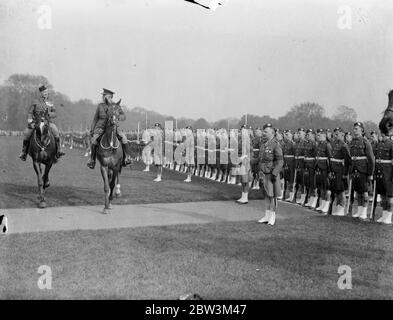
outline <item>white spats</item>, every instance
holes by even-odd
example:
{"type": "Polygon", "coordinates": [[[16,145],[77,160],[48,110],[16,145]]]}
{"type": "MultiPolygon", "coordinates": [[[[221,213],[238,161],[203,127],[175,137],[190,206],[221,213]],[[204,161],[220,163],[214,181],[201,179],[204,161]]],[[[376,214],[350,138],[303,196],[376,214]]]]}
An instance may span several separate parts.
{"type": "Polygon", "coordinates": [[[329,209],[330,202],[329,201],[325,201],[324,207],[323,207],[321,211],[326,215],[328,213],[329,209]]]}
{"type": "Polygon", "coordinates": [[[269,225],[273,226],[275,223],[276,214],[273,210],[272,212],[271,210],[269,219],[268,224],[269,225]]]}
{"type": "Polygon", "coordinates": [[[337,205],[337,211],[334,212],[333,215],[338,216],[345,216],[344,207],[340,205],[337,205]]]}
{"type": "Polygon", "coordinates": [[[392,224],[392,212],[389,212],[385,210],[383,210],[382,215],[382,217],[376,221],[379,223],[388,224],[388,225],[392,224]]]}
{"type": "Polygon", "coordinates": [[[294,192],[290,192],[289,196],[286,200],[285,198],[285,201],[290,202],[292,202],[294,198],[294,192]]]}
{"type": "Polygon", "coordinates": [[[244,204],[248,203],[248,193],[244,192],[242,192],[242,194],[241,198],[236,201],[236,202],[240,204],[244,204]]]}
{"type": "Polygon", "coordinates": [[[359,218],[364,220],[367,219],[367,206],[363,207],[360,207],[360,211],[359,218]]]}
{"type": "Polygon", "coordinates": [[[270,219],[270,217],[272,213],[272,211],[268,210],[265,211],[265,216],[256,222],[261,223],[268,223],[270,219]]]}
{"type": "Polygon", "coordinates": [[[322,211],[323,207],[324,209],[325,202],[328,202],[325,200],[321,200],[320,202],[320,206],[315,209],[318,211],[322,211]]]}
{"type": "Polygon", "coordinates": [[[158,182],[162,181],[161,176],[157,176],[157,178],[152,181],[157,182],[158,182]]]}

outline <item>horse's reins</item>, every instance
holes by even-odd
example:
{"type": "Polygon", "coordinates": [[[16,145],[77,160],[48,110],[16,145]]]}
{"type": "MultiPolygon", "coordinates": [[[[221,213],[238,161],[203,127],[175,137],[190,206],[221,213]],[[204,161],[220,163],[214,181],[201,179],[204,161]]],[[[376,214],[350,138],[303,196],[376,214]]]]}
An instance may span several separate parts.
{"type": "Polygon", "coordinates": [[[37,147],[41,148],[41,151],[45,151],[45,150],[48,146],[50,143],[50,138],[48,141],[46,145],[44,146],[43,146],[38,142],[36,138],[37,138],[37,135],[35,130],[34,133],[34,137],[35,143],[39,146],[37,147]]]}
{"type": "Polygon", "coordinates": [[[104,147],[102,143],[103,139],[100,140],[100,144],[101,148],[105,150],[112,149],[118,149],[120,145],[120,141],[118,139],[118,144],[117,146],[113,146],[114,138],[114,131],[116,130],[112,130],[112,135],[110,143],[110,146],[108,147],[104,147]]]}

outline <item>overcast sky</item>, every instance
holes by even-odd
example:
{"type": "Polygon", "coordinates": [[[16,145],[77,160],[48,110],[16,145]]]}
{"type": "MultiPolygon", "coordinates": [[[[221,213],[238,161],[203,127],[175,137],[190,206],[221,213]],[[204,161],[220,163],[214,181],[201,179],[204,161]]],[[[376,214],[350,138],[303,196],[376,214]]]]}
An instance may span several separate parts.
{"type": "Polygon", "coordinates": [[[381,111],[387,104],[387,91],[393,87],[393,0],[351,1],[328,0],[268,0],[228,0],[214,12],[182,0],[86,0],[60,1],[2,0],[0,6],[0,82],[16,72],[45,75],[58,91],[63,92],[73,100],[88,98],[97,103],[103,86],[110,89],[129,107],[141,106],[164,114],[197,118],[204,117],[210,121],[226,117],[241,117],[245,112],[276,117],[286,113],[291,106],[306,101],[318,102],[326,108],[329,116],[341,104],[355,108],[361,120],[379,120],[381,111]],[[347,4],[352,11],[352,29],[338,28],[339,7],[347,4]],[[48,4],[52,12],[52,29],[39,29],[38,20],[42,16],[37,8],[48,4]]]}

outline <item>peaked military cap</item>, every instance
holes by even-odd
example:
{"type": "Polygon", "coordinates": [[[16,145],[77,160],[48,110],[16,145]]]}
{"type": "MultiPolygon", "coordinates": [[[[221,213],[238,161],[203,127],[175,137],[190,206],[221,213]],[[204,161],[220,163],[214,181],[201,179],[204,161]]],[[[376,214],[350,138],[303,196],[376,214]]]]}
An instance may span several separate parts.
{"type": "Polygon", "coordinates": [[[305,129],[301,127],[301,128],[298,129],[298,131],[301,131],[306,132],[306,130],[305,129]]]}
{"type": "Polygon", "coordinates": [[[40,93],[41,92],[47,89],[48,89],[45,85],[41,85],[39,88],[40,93]]]}
{"type": "Polygon", "coordinates": [[[342,132],[342,129],[340,127],[336,127],[333,131],[335,132],[340,131],[338,132],[342,132]]]}
{"type": "Polygon", "coordinates": [[[354,125],[354,127],[358,126],[362,128],[363,130],[364,128],[363,123],[361,122],[355,122],[354,125]]]}
{"type": "Polygon", "coordinates": [[[315,132],[320,133],[325,133],[325,130],[322,128],[320,128],[315,132]]]}
{"type": "Polygon", "coordinates": [[[263,129],[268,128],[272,128],[273,130],[273,127],[271,123],[268,123],[264,125],[263,128],[263,129]]]}
{"type": "Polygon", "coordinates": [[[102,96],[103,95],[114,95],[114,92],[110,90],[103,88],[102,96]]]}

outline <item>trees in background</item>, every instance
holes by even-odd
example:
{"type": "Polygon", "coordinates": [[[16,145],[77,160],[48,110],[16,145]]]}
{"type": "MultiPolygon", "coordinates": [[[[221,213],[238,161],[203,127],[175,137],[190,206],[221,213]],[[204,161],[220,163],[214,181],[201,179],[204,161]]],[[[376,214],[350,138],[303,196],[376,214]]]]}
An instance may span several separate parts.
{"type": "MultiPolygon", "coordinates": [[[[0,129],[7,130],[22,130],[26,127],[27,111],[33,99],[38,97],[38,87],[44,84],[50,89],[50,99],[55,105],[57,114],[56,125],[63,130],[71,130],[83,131],[90,126],[98,103],[87,99],[72,101],[65,95],[56,91],[46,78],[42,76],[23,74],[13,74],[0,87],[0,129]]],[[[333,128],[339,126],[348,131],[352,129],[353,124],[357,119],[356,111],[350,107],[342,105],[336,108],[332,118],[326,117],[325,108],[317,103],[313,102],[305,102],[294,106],[283,116],[276,119],[266,115],[259,115],[247,114],[247,123],[254,128],[261,127],[267,123],[271,123],[277,128],[295,130],[300,127],[309,128],[333,128]]],[[[138,106],[131,109],[125,109],[126,121],[121,123],[121,127],[126,130],[136,130],[139,122],[139,129],[151,128],[157,121],[163,125],[165,121],[172,120],[175,128],[176,118],[143,108],[138,106]]],[[[177,128],[183,128],[190,124],[194,129],[221,128],[237,128],[246,123],[246,115],[239,118],[224,118],[212,123],[203,118],[195,120],[182,117],[177,119],[177,128]]],[[[378,125],[371,121],[367,121],[363,123],[367,131],[378,130],[378,125]]]]}

